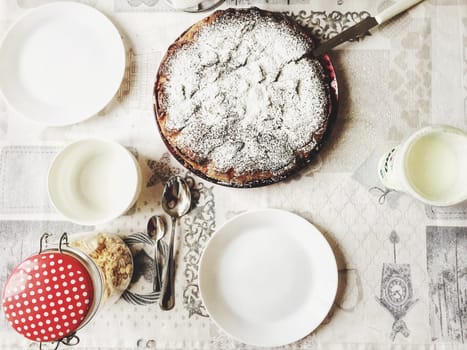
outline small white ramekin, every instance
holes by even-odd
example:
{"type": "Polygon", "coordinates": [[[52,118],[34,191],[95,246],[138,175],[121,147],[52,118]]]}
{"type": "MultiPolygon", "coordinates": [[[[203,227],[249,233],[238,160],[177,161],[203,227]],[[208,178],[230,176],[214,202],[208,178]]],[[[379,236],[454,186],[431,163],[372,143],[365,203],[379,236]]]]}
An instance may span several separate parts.
{"type": "Polygon", "coordinates": [[[98,139],[84,139],[71,143],[57,154],[49,169],[47,184],[49,197],[56,210],[66,218],[75,223],[83,225],[99,225],[110,221],[122,215],[132,207],[138,198],[141,188],[141,170],[134,156],[123,146],[113,141],[98,139]]]}

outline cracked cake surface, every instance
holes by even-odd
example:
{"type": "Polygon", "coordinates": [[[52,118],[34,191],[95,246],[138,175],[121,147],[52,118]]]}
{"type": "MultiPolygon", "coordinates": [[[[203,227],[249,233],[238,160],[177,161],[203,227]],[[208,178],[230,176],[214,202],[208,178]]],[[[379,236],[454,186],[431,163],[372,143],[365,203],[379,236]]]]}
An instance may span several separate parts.
{"type": "Polygon", "coordinates": [[[302,30],[283,15],[253,8],[249,9],[217,11],[191,27],[171,45],[160,66],[155,88],[155,106],[157,119],[161,133],[172,152],[188,167],[219,183],[236,186],[244,186],[272,182],[281,179],[306,162],[319,145],[327,126],[331,108],[329,80],[320,61],[312,57],[313,41],[302,30]]]}

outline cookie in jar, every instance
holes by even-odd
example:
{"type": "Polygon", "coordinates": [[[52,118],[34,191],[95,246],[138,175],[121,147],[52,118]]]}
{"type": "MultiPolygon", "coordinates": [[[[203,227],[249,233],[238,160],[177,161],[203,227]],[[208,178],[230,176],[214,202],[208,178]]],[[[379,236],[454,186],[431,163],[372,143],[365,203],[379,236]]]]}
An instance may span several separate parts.
{"type": "Polygon", "coordinates": [[[107,304],[117,301],[130,284],[133,272],[133,259],[130,250],[120,237],[115,235],[101,232],[70,235],[70,245],[82,251],[92,259],[101,272],[103,280],[103,289],[102,302],[107,304]]]}

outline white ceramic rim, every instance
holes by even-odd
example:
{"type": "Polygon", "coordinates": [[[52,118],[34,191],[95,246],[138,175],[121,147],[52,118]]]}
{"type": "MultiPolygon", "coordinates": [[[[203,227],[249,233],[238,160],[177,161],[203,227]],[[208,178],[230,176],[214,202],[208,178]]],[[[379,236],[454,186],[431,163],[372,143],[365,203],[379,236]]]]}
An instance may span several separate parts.
{"type": "Polygon", "coordinates": [[[171,8],[175,10],[181,11],[189,13],[200,13],[208,11],[213,9],[221,5],[225,0],[199,0],[198,4],[199,5],[186,8],[183,8],[175,7],[171,0],[164,0],[167,5],[171,8]],[[197,9],[200,5],[204,5],[201,9],[197,9]]]}
{"type": "Polygon", "coordinates": [[[48,169],[47,184],[47,189],[48,197],[52,205],[58,213],[68,220],[79,225],[94,226],[106,223],[123,215],[135,204],[141,192],[142,183],[142,178],[141,169],[134,155],[124,146],[117,142],[101,138],[84,138],[72,142],[64,146],[54,157],[48,169]],[[136,173],[136,180],[135,191],[131,201],[126,208],[100,220],[93,221],[91,220],[77,220],[66,215],[56,204],[51,193],[50,175],[59,157],[71,147],[75,146],[76,144],[90,141],[96,141],[106,143],[120,149],[123,154],[127,155],[134,165],[134,169],[136,173]]]}
{"type": "Polygon", "coordinates": [[[436,125],[431,125],[423,128],[417,131],[413,134],[402,144],[397,152],[401,152],[402,156],[400,165],[402,168],[401,174],[404,187],[413,197],[426,204],[433,206],[450,206],[462,203],[467,200],[467,191],[462,198],[461,195],[459,198],[444,202],[432,201],[424,197],[414,189],[406,175],[405,171],[408,153],[409,148],[420,138],[426,135],[438,132],[443,132],[454,133],[463,136],[467,139],[467,133],[460,129],[447,125],[438,124],[436,125]]]}
{"type": "Polygon", "coordinates": [[[47,10],[47,8],[59,6],[64,7],[70,7],[68,10],[73,13],[73,7],[80,7],[99,15],[104,23],[114,29],[116,36],[121,45],[120,55],[114,58],[120,60],[121,69],[119,73],[118,84],[114,89],[109,99],[103,100],[99,107],[95,108],[95,111],[82,116],[69,119],[65,121],[59,120],[52,122],[47,122],[36,119],[26,115],[17,108],[11,103],[0,87],[0,95],[9,107],[18,114],[32,122],[39,125],[55,127],[71,125],[75,124],[90,118],[96,115],[112,101],[119,89],[123,80],[126,68],[126,50],[122,40],[121,35],[115,25],[104,13],[89,5],[73,1],[59,1],[45,4],[29,10],[18,18],[7,30],[0,41],[0,53],[4,44],[4,43],[19,23],[34,15],[39,11],[47,10]]]}
{"type": "Polygon", "coordinates": [[[290,344],[303,338],[310,334],[321,324],[328,314],[334,302],[337,293],[338,281],[338,271],[334,253],[329,243],[319,230],[307,220],[300,216],[291,212],[280,209],[269,208],[245,212],[228,220],[217,229],[208,241],[200,259],[198,271],[198,276],[201,299],[212,321],[223,331],[234,339],[238,341],[249,345],[263,347],[271,347],[282,346],[290,344]],[[216,235],[222,234],[223,230],[234,222],[241,219],[245,216],[260,214],[269,213],[276,215],[283,215],[306,224],[313,231],[318,233],[330,255],[334,263],[331,269],[335,272],[329,278],[333,287],[330,297],[330,301],[326,308],[327,311],[309,322],[309,326],[306,332],[297,337],[278,342],[256,343],[249,342],[240,335],[233,334],[215,319],[212,314],[210,308],[210,303],[203,294],[203,274],[204,276],[203,268],[206,257],[209,252],[209,245],[216,235]]]}

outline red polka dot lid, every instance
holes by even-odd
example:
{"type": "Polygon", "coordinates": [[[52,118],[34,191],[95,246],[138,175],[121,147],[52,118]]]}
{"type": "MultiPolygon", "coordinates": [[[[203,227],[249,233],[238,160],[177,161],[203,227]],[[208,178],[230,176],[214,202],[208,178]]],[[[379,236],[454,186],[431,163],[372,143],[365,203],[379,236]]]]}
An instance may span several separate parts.
{"type": "Polygon", "coordinates": [[[93,302],[94,292],[91,276],[84,265],[76,257],[56,251],[49,251],[29,257],[14,269],[7,281],[3,293],[3,307],[7,319],[15,330],[30,340],[42,342],[50,342],[59,340],[73,333],[83,322],[90,311],[93,302]]]}

